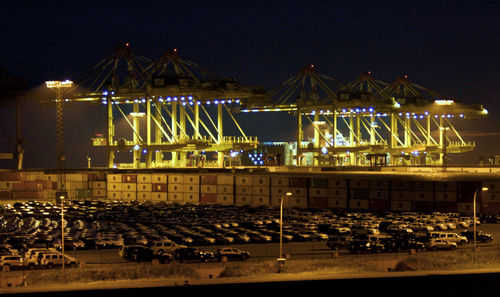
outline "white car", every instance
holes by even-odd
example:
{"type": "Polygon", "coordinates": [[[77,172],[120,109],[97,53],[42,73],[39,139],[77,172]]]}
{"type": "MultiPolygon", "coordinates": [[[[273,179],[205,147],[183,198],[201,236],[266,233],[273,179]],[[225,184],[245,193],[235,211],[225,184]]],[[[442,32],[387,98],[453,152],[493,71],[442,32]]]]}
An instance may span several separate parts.
{"type": "Polygon", "coordinates": [[[436,238],[438,239],[432,239],[428,242],[426,244],[426,248],[429,250],[453,250],[457,248],[458,247],[456,243],[452,242],[442,239],[436,238]]]}
{"type": "Polygon", "coordinates": [[[27,261],[22,257],[18,255],[5,255],[0,257],[0,266],[4,271],[8,271],[16,269],[23,269],[28,266],[27,265],[27,261]]]}

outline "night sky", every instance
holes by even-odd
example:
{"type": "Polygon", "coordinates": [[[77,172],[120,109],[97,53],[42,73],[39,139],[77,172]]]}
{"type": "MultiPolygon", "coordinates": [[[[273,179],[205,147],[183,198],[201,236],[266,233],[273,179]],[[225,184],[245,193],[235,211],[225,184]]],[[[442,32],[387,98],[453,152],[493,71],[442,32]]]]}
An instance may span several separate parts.
{"type": "MultiPolygon", "coordinates": [[[[314,64],[317,71],[346,83],[355,80],[362,72],[371,71],[376,79],[389,83],[406,74],[410,81],[467,104],[483,104],[491,115],[486,119],[465,120],[456,124],[465,140],[476,142],[476,149],[457,158],[456,163],[478,164],[478,156],[500,154],[500,104],[499,100],[500,68],[500,2],[496,1],[78,1],[1,1],[0,6],[0,26],[1,30],[0,65],[13,75],[24,79],[32,90],[43,87],[46,80],[74,79],[94,66],[121,44],[128,41],[136,54],[155,59],[168,49],[177,48],[181,56],[225,77],[232,77],[247,86],[263,86],[268,92],[301,70],[303,66],[314,64]]],[[[65,107],[65,136],[69,167],[86,167],[86,154],[90,155],[98,166],[104,166],[102,150],[93,148],[89,139],[96,133],[105,133],[105,108],[78,104],[65,107]]],[[[22,127],[25,146],[25,168],[56,167],[55,109],[49,104],[40,104],[34,101],[26,101],[23,111],[24,122],[22,127]]],[[[247,135],[258,136],[261,141],[294,141],[294,119],[286,114],[257,114],[241,123],[247,135]]],[[[12,108],[1,106],[0,115],[3,126],[12,130],[12,108]]],[[[0,148],[6,147],[7,141],[1,137],[0,148]]]]}

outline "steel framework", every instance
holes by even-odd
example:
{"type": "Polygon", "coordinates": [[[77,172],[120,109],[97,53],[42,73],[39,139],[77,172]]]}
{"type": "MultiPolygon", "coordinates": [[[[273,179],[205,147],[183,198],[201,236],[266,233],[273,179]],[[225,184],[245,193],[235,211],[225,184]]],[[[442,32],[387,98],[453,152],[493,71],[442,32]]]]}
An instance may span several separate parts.
{"type": "Polygon", "coordinates": [[[474,148],[475,143],[465,141],[452,123],[455,119],[486,117],[489,112],[481,105],[464,105],[444,97],[432,91],[411,82],[404,75],[390,84],[374,79],[370,72],[361,74],[357,79],[347,84],[343,84],[328,76],[320,74],[316,71],[314,65],[309,65],[271,92],[272,103],[265,106],[250,106],[242,108],[242,112],[287,111],[297,116],[297,147],[295,165],[357,166],[362,165],[445,165],[447,154],[468,152],[474,148]],[[304,139],[304,119],[313,129],[313,136],[309,139],[304,139]]]}

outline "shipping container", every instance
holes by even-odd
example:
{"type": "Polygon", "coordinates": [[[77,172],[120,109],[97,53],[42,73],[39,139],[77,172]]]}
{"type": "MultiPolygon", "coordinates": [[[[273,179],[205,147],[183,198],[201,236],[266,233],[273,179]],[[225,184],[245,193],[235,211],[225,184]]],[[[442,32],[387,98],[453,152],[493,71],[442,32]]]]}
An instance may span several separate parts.
{"type": "Polygon", "coordinates": [[[394,201],[411,201],[412,199],[412,193],[411,191],[403,190],[392,190],[390,194],[390,199],[394,201]]]}
{"type": "Polygon", "coordinates": [[[12,191],[4,190],[0,190],[0,199],[5,200],[7,200],[12,198],[12,191]]]}
{"type": "Polygon", "coordinates": [[[32,191],[43,190],[43,182],[41,181],[23,181],[21,182],[12,184],[12,190],[15,191],[32,191]]]}
{"type": "Polygon", "coordinates": [[[222,185],[234,185],[235,176],[228,174],[220,174],[222,175],[218,175],[217,180],[217,184],[222,185]]]}
{"type": "Polygon", "coordinates": [[[332,178],[330,176],[329,180],[329,184],[328,182],[329,188],[339,188],[343,189],[347,188],[347,179],[337,178],[338,177],[332,178]]]}
{"type": "Polygon", "coordinates": [[[168,184],[184,184],[184,177],[182,175],[178,174],[171,174],[173,175],[168,175],[168,184]]]}
{"type": "Polygon", "coordinates": [[[270,206],[270,198],[267,194],[267,196],[263,195],[253,195],[252,198],[252,200],[250,204],[252,206],[270,206]]]}
{"type": "Polygon", "coordinates": [[[328,197],[309,197],[308,206],[310,208],[322,208],[320,209],[328,208],[328,197]]]}
{"type": "Polygon", "coordinates": [[[371,189],[384,190],[388,190],[390,186],[390,181],[388,180],[383,180],[376,178],[377,179],[370,180],[369,183],[369,188],[371,189]]]}
{"type": "Polygon", "coordinates": [[[93,194],[92,190],[86,189],[76,189],[75,196],[76,194],[75,198],[80,199],[92,198],[93,194]]]}
{"type": "Polygon", "coordinates": [[[419,190],[417,191],[413,191],[412,194],[412,201],[427,202],[433,202],[434,200],[434,192],[432,191],[419,190]]]}
{"type": "Polygon", "coordinates": [[[226,205],[230,205],[234,204],[234,198],[233,194],[224,194],[218,193],[217,196],[217,203],[220,204],[226,205]]]}
{"type": "Polygon", "coordinates": [[[347,199],[348,197],[348,191],[350,191],[346,188],[329,188],[328,191],[329,192],[328,197],[336,199],[347,199]]]}
{"type": "Polygon", "coordinates": [[[15,199],[34,199],[32,200],[42,199],[43,197],[43,190],[32,190],[30,191],[12,191],[12,198],[15,199]]]}
{"type": "Polygon", "coordinates": [[[431,181],[412,181],[412,190],[415,191],[432,191],[434,188],[434,183],[431,181]]]}
{"type": "Polygon", "coordinates": [[[488,189],[488,191],[500,191],[500,181],[485,181],[477,188],[482,187],[487,187],[488,189]]]}
{"type": "Polygon", "coordinates": [[[290,177],[289,180],[289,187],[292,188],[307,188],[308,182],[308,178],[304,177],[290,177]]]}
{"type": "Polygon", "coordinates": [[[215,184],[202,184],[200,188],[200,193],[211,193],[216,194],[217,192],[217,185],[215,184]]]}
{"type": "Polygon", "coordinates": [[[328,206],[329,208],[340,209],[347,209],[347,198],[329,198],[328,201],[328,206]]]}
{"type": "Polygon", "coordinates": [[[480,206],[480,211],[476,210],[476,213],[479,213],[487,215],[496,215],[500,214],[500,203],[485,203],[480,206]]]}
{"type": "Polygon", "coordinates": [[[167,184],[165,183],[153,183],[151,187],[151,191],[154,192],[167,192],[167,184]]]}
{"type": "Polygon", "coordinates": [[[200,193],[198,192],[196,193],[184,193],[184,201],[190,203],[199,203],[200,201],[200,193]]]}
{"type": "Polygon", "coordinates": [[[390,202],[391,204],[390,210],[393,211],[412,211],[412,201],[394,200],[390,202]]]}
{"type": "Polygon", "coordinates": [[[365,188],[355,188],[350,190],[350,199],[368,199],[370,195],[370,193],[369,189],[365,188]]]}
{"type": "Polygon", "coordinates": [[[137,200],[137,192],[135,191],[123,191],[122,194],[122,200],[130,201],[134,201],[137,200]]]}
{"type": "Polygon", "coordinates": [[[215,175],[202,175],[200,179],[200,183],[203,185],[217,185],[217,176],[215,175]]]}
{"type": "Polygon", "coordinates": [[[122,183],[112,182],[108,182],[107,185],[107,190],[110,191],[122,191],[122,183]]]}
{"type": "MultiPolygon", "coordinates": [[[[136,187],[137,191],[150,192],[152,191],[152,185],[154,184],[148,183],[144,183],[140,182],[142,183],[137,183],[136,187]]],[[[166,185],[165,186],[166,188],[166,185]]]]}
{"type": "Polygon", "coordinates": [[[399,180],[392,180],[391,183],[391,188],[392,190],[405,191],[411,191],[412,189],[412,183],[411,181],[399,180]]]}
{"type": "Polygon", "coordinates": [[[167,192],[154,192],[150,194],[152,195],[151,196],[153,201],[167,201],[167,192]]]}
{"type": "Polygon", "coordinates": [[[13,188],[13,183],[22,183],[19,181],[0,181],[0,191],[4,191],[7,190],[11,191],[13,188]]]}
{"type": "Polygon", "coordinates": [[[303,197],[307,198],[308,194],[308,191],[306,187],[290,187],[288,191],[292,193],[292,196],[299,197],[303,197]]]}
{"type": "Polygon", "coordinates": [[[18,171],[0,171],[0,181],[20,181],[22,176],[22,173],[18,171]]]}
{"type": "Polygon", "coordinates": [[[312,187],[308,189],[309,197],[328,197],[329,191],[329,189],[328,188],[312,187]]]}
{"type": "Polygon", "coordinates": [[[183,176],[183,180],[184,184],[199,185],[200,183],[200,177],[199,175],[187,174],[183,176]]]}
{"type": "Polygon", "coordinates": [[[252,186],[241,186],[236,185],[235,188],[235,193],[239,195],[251,195],[252,193],[252,186]]]}
{"type": "Polygon", "coordinates": [[[252,176],[248,175],[236,175],[235,178],[235,184],[237,187],[240,186],[252,186],[252,176]]]}
{"type": "Polygon", "coordinates": [[[366,179],[352,179],[350,180],[349,181],[349,188],[352,189],[369,189],[370,180],[366,179]]]}
{"type": "Polygon", "coordinates": [[[108,174],[107,177],[107,182],[110,183],[108,182],[119,183],[117,182],[121,183],[122,182],[122,178],[121,174],[108,174]]]}
{"type": "Polygon", "coordinates": [[[93,189],[92,192],[92,196],[96,198],[99,198],[106,197],[108,193],[107,194],[107,190],[97,189],[93,189]]]}
{"type": "Polygon", "coordinates": [[[271,196],[282,197],[280,196],[286,195],[287,192],[289,192],[289,188],[287,187],[272,187],[271,190],[271,196]]]}
{"type": "Polygon", "coordinates": [[[135,183],[122,183],[121,187],[122,191],[132,192],[136,192],[138,190],[137,188],[137,184],[135,183]]]}
{"type": "Polygon", "coordinates": [[[152,183],[152,178],[151,174],[138,174],[137,177],[137,183],[152,183]]]}
{"type": "Polygon", "coordinates": [[[170,201],[175,201],[177,202],[184,201],[184,193],[182,192],[168,192],[167,195],[167,200],[170,201]]]}
{"type": "Polygon", "coordinates": [[[93,181],[89,182],[89,188],[92,189],[106,189],[106,187],[107,183],[104,181],[93,181]]]}
{"type": "Polygon", "coordinates": [[[140,201],[151,201],[152,199],[152,192],[138,191],[137,194],[137,200],[140,201]]]}
{"type": "Polygon", "coordinates": [[[34,181],[43,180],[43,176],[44,174],[43,172],[33,171],[28,171],[30,172],[25,172],[24,175],[23,180],[26,181],[34,181]]]}
{"type": "Polygon", "coordinates": [[[200,185],[198,184],[184,184],[184,192],[187,193],[199,193],[200,191],[200,185]]]}
{"type": "Polygon", "coordinates": [[[166,184],[167,182],[167,175],[165,174],[152,174],[151,182],[153,183],[162,184],[166,184]]]}
{"type": "Polygon", "coordinates": [[[234,193],[234,186],[232,185],[217,185],[217,193],[220,194],[230,194],[234,193]]]}
{"type": "Polygon", "coordinates": [[[217,201],[217,194],[215,193],[201,193],[200,196],[200,202],[203,203],[216,203],[217,201]]]}
{"type": "Polygon", "coordinates": [[[109,191],[108,189],[108,199],[113,200],[121,200],[122,198],[122,192],[120,191],[109,191]]]}
{"type": "Polygon", "coordinates": [[[270,177],[268,176],[258,175],[256,176],[252,176],[252,185],[255,186],[270,186],[270,177]]]}
{"type": "Polygon", "coordinates": [[[458,187],[458,183],[453,181],[436,181],[435,184],[435,190],[438,191],[446,192],[447,191],[454,191],[456,192],[458,187]]]}
{"type": "Polygon", "coordinates": [[[369,208],[369,200],[367,199],[349,199],[348,203],[348,207],[351,209],[362,210],[368,210],[369,208]]]}
{"type": "Polygon", "coordinates": [[[234,204],[237,205],[250,205],[252,201],[252,196],[250,195],[236,194],[234,198],[234,204]]]}
{"type": "Polygon", "coordinates": [[[57,174],[44,174],[43,179],[45,181],[50,181],[57,182],[59,179],[57,174]]]}
{"type": "Polygon", "coordinates": [[[374,188],[376,189],[370,189],[369,192],[369,199],[374,200],[388,200],[389,198],[390,193],[388,189],[380,189],[374,188]]]}
{"type": "Polygon", "coordinates": [[[270,188],[267,186],[253,186],[252,189],[252,195],[262,195],[269,196],[270,194],[270,188]]]}
{"type": "Polygon", "coordinates": [[[435,194],[435,201],[438,202],[457,202],[457,192],[455,191],[449,191],[445,192],[441,191],[436,191],[435,194]]]}
{"type": "Polygon", "coordinates": [[[88,174],[86,173],[67,173],[64,175],[65,177],[66,182],[88,182],[88,174]]]}
{"type": "MultiPolygon", "coordinates": [[[[478,193],[478,194],[476,198],[476,203],[480,203],[478,202],[485,203],[500,203],[500,192],[496,192],[486,191],[488,192],[484,192],[478,193]]],[[[473,202],[473,198],[471,201],[473,202]]]]}
{"type": "Polygon", "coordinates": [[[122,183],[137,183],[137,175],[131,174],[123,174],[122,177],[122,183]]]}
{"type": "Polygon", "coordinates": [[[309,186],[313,188],[328,188],[329,186],[329,179],[327,178],[323,178],[315,177],[313,178],[309,178],[309,186]]]}
{"type": "Polygon", "coordinates": [[[293,196],[285,200],[285,204],[287,208],[288,207],[304,209],[308,208],[308,199],[307,197],[303,197],[293,196]]]}
{"type": "MultiPolygon", "coordinates": [[[[473,214],[473,203],[471,202],[458,202],[457,205],[457,209],[458,213],[466,215],[470,215],[473,214]]],[[[476,205],[476,209],[478,206],[479,205],[476,205]]]]}
{"type": "Polygon", "coordinates": [[[274,187],[289,187],[289,179],[288,177],[280,176],[275,176],[271,177],[271,186],[274,187]]]}
{"type": "MultiPolygon", "coordinates": [[[[168,193],[184,193],[184,184],[170,183],[169,183],[167,187],[168,187],[168,193]]],[[[191,187],[193,187],[192,185],[191,187]]]]}

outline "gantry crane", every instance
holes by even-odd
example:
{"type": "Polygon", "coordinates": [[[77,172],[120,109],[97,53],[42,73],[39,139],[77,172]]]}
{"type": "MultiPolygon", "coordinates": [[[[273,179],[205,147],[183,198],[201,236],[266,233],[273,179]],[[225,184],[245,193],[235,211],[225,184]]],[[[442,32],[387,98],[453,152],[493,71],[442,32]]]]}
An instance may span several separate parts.
{"type": "Polygon", "coordinates": [[[451,122],[455,119],[486,117],[489,112],[481,105],[463,105],[409,81],[405,75],[390,84],[374,79],[371,72],[364,73],[348,84],[344,84],[328,76],[319,74],[311,64],[283,83],[271,93],[273,103],[262,106],[246,106],[241,112],[256,112],[287,111],[297,116],[297,138],[296,165],[368,165],[379,164],[402,165],[441,165],[445,163],[447,153],[460,153],[472,150],[476,144],[464,141],[451,122]],[[313,127],[314,135],[310,140],[304,139],[304,118],[313,127]]]}
{"type": "Polygon", "coordinates": [[[117,47],[113,53],[104,59],[80,79],[76,80],[79,90],[71,96],[71,100],[97,102],[107,105],[107,135],[93,137],[94,146],[106,146],[108,153],[108,167],[115,167],[115,153],[120,152],[133,152],[133,161],[120,167],[144,168],[179,167],[204,164],[204,152],[215,152],[217,156],[215,165],[219,167],[224,166],[224,159],[231,151],[242,151],[256,147],[258,141],[256,137],[247,136],[233,115],[232,109],[249,100],[262,102],[269,98],[261,88],[242,87],[236,80],[222,79],[208,73],[196,64],[181,58],[176,50],[167,51],[158,59],[153,61],[133,53],[128,43],[117,47]],[[116,138],[114,121],[116,111],[125,119],[131,130],[131,140],[124,137],[116,138]],[[223,128],[223,116],[226,112],[240,132],[242,136],[225,136],[223,128]],[[212,117],[208,108],[216,107],[216,122],[212,117]],[[142,117],[146,122],[146,131],[141,131],[140,124],[142,117]],[[132,112],[127,113],[125,107],[132,104],[132,112]],[[141,162],[141,155],[145,155],[145,162],[141,162]]]}

